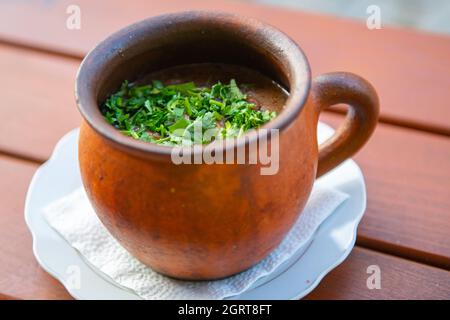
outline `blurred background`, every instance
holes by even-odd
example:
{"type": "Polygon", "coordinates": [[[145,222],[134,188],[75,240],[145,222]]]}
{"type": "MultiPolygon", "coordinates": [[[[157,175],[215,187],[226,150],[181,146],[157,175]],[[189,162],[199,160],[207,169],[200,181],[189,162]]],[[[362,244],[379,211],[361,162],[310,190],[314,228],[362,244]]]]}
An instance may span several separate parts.
{"type": "Polygon", "coordinates": [[[321,13],[359,20],[364,21],[367,17],[366,10],[369,5],[376,5],[380,7],[382,17],[383,25],[387,25],[412,28],[427,31],[439,33],[450,34],[450,0],[252,0],[252,2],[298,9],[311,12],[321,13]]]}
{"type": "MultiPolygon", "coordinates": [[[[37,168],[49,158],[57,141],[66,133],[80,125],[81,118],[75,104],[74,83],[79,65],[88,51],[105,37],[131,23],[163,13],[196,9],[225,11],[253,17],[269,23],[286,32],[307,54],[314,76],[327,72],[341,70],[354,72],[369,80],[377,90],[381,100],[381,115],[379,125],[368,143],[354,158],[361,167],[367,184],[367,210],[358,229],[357,244],[348,259],[326,277],[318,288],[309,295],[308,299],[449,299],[450,295],[450,48],[450,0],[94,0],[0,0],[0,120],[0,299],[70,299],[66,289],[40,267],[33,254],[31,236],[23,217],[25,200],[30,181],[37,168]],[[367,286],[368,266],[379,266],[383,275],[382,290],[373,290],[367,286]],[[380,10],[381,29],[367,28],[368,7],[374,5],[380,10]]],[[[344,121],[343,109],[321,113],[321,120],[335,127],[344,121]]]]}

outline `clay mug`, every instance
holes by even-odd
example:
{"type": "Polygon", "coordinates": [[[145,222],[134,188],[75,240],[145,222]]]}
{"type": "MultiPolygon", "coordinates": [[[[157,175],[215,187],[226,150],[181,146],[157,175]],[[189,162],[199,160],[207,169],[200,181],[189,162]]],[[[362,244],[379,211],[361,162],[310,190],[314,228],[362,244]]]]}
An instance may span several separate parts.
{"type": "MultiPolygon", "coordinates": [[[[76,101],[83,117],[79,139],[79,163],[84,186],[97,215],[113,236],[135,257],[156,271],[176,278],[197,280],[222,278],[245,270],[263,259],[278,245],[297,219],[308,199],[315,179],[329,171],[351,156],[365,144],[376,126],[379,110],[377,94],[369,83],[357,75],[344,72],[328,73],[311,80],[310,67],[302,50],[285,34],[273,27],[253,19],[224,13],[195,11],[163,15],[147,19],[120,30],[96,46],[84,59],[78,73],[76,83],[76,101]],[[289,91],[289,96],[282,113],[263,127],[279,130],[279,170],[275,175],[261,175],[260,164],[217,164],[175,165],[171,159],[171,147],[144,142],[125,136],[104,120],[99,108],[107,96],[117,90],[124,79],[133,80],[150,72],[172,66],[200,62],[217,62],[245,66],[256,70],[276,81],[289,91]],[[320,111],[340,102],[349,105],[347,117],[332,137],[318,147],[316,133],[320,111]]],[[[230,148],[238,148],[259,138],[260,130],[254,130],[244,139],[236,139],[230,148]]]]}

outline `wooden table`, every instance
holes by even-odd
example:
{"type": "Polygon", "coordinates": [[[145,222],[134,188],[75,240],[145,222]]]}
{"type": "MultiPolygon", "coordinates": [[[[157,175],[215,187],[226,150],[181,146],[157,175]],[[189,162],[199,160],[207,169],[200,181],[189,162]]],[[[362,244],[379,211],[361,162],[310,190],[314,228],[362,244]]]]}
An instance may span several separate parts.
{"type": "MultiPolygon", "coordinates": [[[[69,295],[60,284],[39,267],[32,253],[31,236],[24,223],[23,213],[26,190],[36,168],[48,158],[55,144],[64,133],[79,125],[80,119],[73,97],[74,79],[79,63],[88,50],[108,34],[132,22],[165,12],[193,9],[223,10],[256,17],[277,26],[298,42],[308,55],[314,75],[329,71],[346,70],[362,75],[374,84],[380,95],[382,108],[380,123],[371,141],[355,158],[362,168],[367,181],[368,207],[358,231],[357,244],[348,259],[329,274],[307,299],[450,299],[450,38],[407,30],[394,29],[368,30],[362,23],[239,2],[209,1],[126,1],[97,1],[77,0],[81,10],[81,30],[66,29],[67,7],[73,1],[1,1],[0,6],[0,79],[1,96],[0,113],[0,299],[70,299],[69,295]],[[368,289],[366,285],[369,265],[378,265],[381,270],[381,289],[368,289]]],[[[322,120],[335,126],[342,120],[342,110],[323,114],[322,120]]]]}

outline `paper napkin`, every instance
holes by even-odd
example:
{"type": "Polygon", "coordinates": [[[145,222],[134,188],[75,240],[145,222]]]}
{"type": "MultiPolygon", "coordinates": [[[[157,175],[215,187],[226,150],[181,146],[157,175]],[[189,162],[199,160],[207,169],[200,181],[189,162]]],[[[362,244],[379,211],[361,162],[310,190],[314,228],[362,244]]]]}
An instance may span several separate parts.
{"type": "Polygon", "coordinates": [[[129,253],[116,241],[102,224],[96,215],[83,188],[78,189],[53,203],[44,209],[44,215],[49,224],[99,272],[104,274],[120,286],[130,289],[144,299],[222,299],[242,293],[258,280],[270,274],[279,266],[291,257],[310,240],[320,225],[349,196],[337,190],[315,186],[303,212],[283,241],[270,255],[253,267],[241,273],[224,279],[212,281],[185,281],[169,278],[154,271],[140,262],[129,253]]]}

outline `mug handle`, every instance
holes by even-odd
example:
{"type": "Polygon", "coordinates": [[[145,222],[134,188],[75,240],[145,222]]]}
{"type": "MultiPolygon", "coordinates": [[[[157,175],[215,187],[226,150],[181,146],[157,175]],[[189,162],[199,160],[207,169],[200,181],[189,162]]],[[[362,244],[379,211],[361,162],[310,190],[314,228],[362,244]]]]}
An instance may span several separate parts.
{"type": "Polygon", "coordinates": [[[357,152],[367,141],[375,129],[378,120],[379,110],[379,102],[377,94],[371,84],[361,77],[351,73],[343,72],[324,73],[313,80],[312,89],[312,93],[316,108],[318,114],[325,109],[333,105],[341,103],[346,104],[349,106],[345,121],[336,131],[335,134],[319,146],[319,156],[317,173],[316,177],[319,177],[326,173],[357,152]]]}

